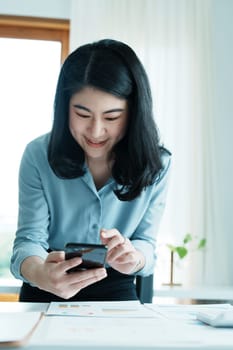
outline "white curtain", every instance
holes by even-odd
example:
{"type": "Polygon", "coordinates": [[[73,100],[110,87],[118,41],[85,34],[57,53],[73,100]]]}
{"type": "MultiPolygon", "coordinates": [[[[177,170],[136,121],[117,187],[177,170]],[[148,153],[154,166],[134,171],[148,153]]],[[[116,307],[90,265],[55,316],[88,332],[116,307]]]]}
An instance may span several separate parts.
{"type": "Polygon", "coordinates": [[[146,68],[151,83],[154,100],[155,119],[159,127],[161,138],[165,145],[173,154],[173,168],[166,208],[158,238],[158,266],[155,279],[159,284],[168,279],[168,260],[169,252],[165,245],[167,243],[179,244],[187,232],[195,236],[207,238],[207,246],[203,252],[190,253],[183,267],[182,284],[231,284],[230,277],[229,262],[219,251],[226,251],[227,247],[226,238],[220,228],[220,222],[218,218],[218,192],[215,187],[217,183],[214,154],[215,136],[216,132],[212,120],[213,92],[213,70],[211,54],[212,46],[212,9],[213,1],[209,0],[72,0],[71,5],[71,50],[82,44],[105,38],[114,38],[128,43],[137,53],[146,68]],[[225,273],[221,272],[223,266],[225,273]]]}

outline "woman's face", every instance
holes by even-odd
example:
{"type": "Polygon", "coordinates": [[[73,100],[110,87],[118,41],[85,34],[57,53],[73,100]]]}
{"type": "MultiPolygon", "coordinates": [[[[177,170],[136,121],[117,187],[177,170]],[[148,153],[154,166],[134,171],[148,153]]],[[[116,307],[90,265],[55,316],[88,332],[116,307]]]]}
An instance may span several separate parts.
{"type": "Polygon", "coordinates": [[[124,136],[126,131],[128,118],[127,101],[98,89],[90,87],[86,87],[73,95],[70,100],[69,111],[69,127],[72,135],[85,152],[87,160],[96,159],[106,160],[111,154],[114,145],[120,141],[124,136]]]}

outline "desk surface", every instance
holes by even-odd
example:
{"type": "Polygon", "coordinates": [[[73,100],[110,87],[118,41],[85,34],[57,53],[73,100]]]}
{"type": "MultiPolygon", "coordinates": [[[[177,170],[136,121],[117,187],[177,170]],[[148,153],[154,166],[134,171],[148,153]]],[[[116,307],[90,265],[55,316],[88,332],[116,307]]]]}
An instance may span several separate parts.
{"type": "MultiPolygon", "coordinates": [[[[226,350],[233,349],[233,328],[223,329],[214,328],[200,323],[196,321],[194,316],[195,310],[200,309],[200,305],[152,305],[153,308],[159,308],[158,317],[153,318],[127,318],[95,317],[44,316],[24,349],[31,350],[67,350],[71,349],[94,350],[150,350],[154,349],[159,350],[191,350],[195,349],[204,350],[226,350]]],[[[34,303],[2,302],[0,305],[0,312],[47,311],[48,304],[44,303],[34,303]]]]}

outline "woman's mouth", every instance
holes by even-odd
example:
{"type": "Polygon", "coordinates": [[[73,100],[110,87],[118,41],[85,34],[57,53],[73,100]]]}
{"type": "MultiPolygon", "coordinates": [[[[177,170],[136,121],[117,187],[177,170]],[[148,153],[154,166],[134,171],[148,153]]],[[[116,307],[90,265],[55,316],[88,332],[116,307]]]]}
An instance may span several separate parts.
{"type": "Polygon", "coordinates": [[[96,148],[100,148],[104,146],[107,142],[107,140],[101,141],[94,141],[87,138],[85,138],[87,144],[91,147],[96,148]]]}

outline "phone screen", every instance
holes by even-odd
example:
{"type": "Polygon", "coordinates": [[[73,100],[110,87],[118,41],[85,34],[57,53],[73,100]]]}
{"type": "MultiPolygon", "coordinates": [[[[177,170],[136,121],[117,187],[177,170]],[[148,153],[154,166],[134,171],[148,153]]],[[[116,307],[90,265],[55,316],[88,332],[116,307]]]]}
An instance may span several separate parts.
{"type": "Polygon", "coordinates": [[[92,244],[72,243],[67,243],[65,247],[65,259],[67,260],[76,257],[81,257],[83,262],[79,265],[67,271],[68,272],[73,272],[81,270],[93,268],[104,267],[106,256],[107,251],[107,247],[105,245],[97,244],[92,244]]]}

